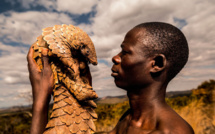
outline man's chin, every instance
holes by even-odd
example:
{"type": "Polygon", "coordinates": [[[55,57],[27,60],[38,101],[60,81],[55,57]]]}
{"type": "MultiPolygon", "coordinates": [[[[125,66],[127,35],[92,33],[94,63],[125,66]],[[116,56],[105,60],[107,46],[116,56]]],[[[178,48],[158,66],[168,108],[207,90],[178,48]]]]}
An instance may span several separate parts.
{"type": "Polygon", "coordinates": [[[115,79],[114,81],[116,86],[119,88],[120,88],[127,91],[127,90],[126,86],[121,83],[115,79]]]}

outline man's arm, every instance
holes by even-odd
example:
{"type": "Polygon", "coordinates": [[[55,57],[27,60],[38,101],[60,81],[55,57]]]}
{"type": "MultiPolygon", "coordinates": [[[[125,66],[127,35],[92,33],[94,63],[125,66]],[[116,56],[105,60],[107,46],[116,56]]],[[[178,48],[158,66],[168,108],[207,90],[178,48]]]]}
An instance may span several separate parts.
{"type": "Polygon", "coordinates": [[[54,83],[53,80],[53,76],[52,71],[50,65],[48,61],[49,60],[47,56],[48,50],[49,49],[44,49],[42,50],[43,70],[40,70],[35,61],[33,58],[33,48],[31,47],[27,56],[28,65],[29,75],[30,81],[32,86],[33,102],[33,112],[31,128],[30,133],[33,134],[40,134],[44,132],[48,119],[48,108],[51,95],[53,88],[54,83]]]}

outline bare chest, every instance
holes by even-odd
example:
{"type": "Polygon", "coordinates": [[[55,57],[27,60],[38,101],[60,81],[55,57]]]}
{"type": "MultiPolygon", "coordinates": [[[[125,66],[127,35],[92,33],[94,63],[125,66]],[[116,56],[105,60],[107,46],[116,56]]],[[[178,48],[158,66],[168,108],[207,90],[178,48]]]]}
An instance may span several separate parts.
{"type": "Polygon", "coordinates": [[[116,128],[117,128],[116,130],[116,134],[149,134],[153,131],[155,130],[146,130],[139,127],[134,126],[127,120],[122,120],[120,123],[119,122],[116,128]]]}

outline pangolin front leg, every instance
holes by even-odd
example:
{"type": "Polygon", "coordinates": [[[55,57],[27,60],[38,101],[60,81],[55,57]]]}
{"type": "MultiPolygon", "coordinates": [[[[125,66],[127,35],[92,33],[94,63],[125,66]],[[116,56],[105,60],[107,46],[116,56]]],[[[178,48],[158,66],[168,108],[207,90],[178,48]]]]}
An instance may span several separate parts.
{"type": "Polygon", "coordinates": [[[75,73],[76,79],[74,80],[69,78],[71,77],[68,75],[62,74],[66,77],[62,77],[61,81],[65,84],[65,85],[75,96],[79,101],[92,100],[98,97],[94,90],[93,91],[89,81],[89,77],[88,79],[87,75],[81,76],[80,73],[79,61],[76,59],[74,59],[75,63],[73,64],[75,64],[73,69],[75,73]]]}

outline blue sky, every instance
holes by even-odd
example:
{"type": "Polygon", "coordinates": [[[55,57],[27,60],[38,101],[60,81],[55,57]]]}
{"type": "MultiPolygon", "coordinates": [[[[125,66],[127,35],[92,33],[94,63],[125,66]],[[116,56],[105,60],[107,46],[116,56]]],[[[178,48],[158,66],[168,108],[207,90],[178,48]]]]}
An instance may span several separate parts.
{"type": "Polygon", "coordinates": [[[30,45],[35,41],[37,36],[41,34],[41,29],[50,26],[58,24],[72,24],[78,26],[88,33],[92,39],[96,48],[99,64],[96,66],[90,66],[93,78],[93,86],[100,97],[111,95],[113,96],[125,94],[125,92],[115,87],[112,76],[110,77],[112,63],[111,58],[120,51],[120,45],[127,31],[139,23],[153,21],[161,21],[170,23],[180,28],[187,38],[190,49],[190,55],[188,63],[180,73],[169,85],[167,91],[177,91],[191,89],[196,87],[203,81],[211,79],[215,79],[215,37],[215,2],[211,0],[191,0],[187,1],[173,0],[146,0],[71,0],[2,0],[0,6],[0,82],[0,108],[3,107],[31,104],[31,102],[24,96],[31,92],[31,88],[28,77],[26,57],[30,45]]]}

